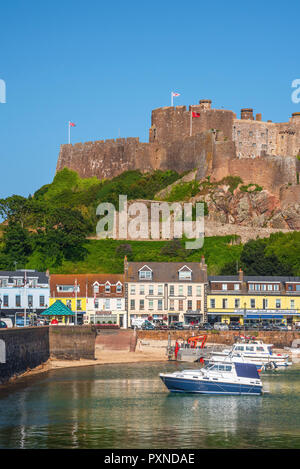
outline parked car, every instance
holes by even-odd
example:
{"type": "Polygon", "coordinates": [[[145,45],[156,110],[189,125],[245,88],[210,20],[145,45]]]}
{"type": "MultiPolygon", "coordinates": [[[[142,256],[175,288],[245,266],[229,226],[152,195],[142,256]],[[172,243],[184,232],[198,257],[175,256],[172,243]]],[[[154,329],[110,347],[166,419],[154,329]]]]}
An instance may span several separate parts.
{"type": "Polygon", "coordinates": [[[213,328],[213,326],[209,323],[202,323],[204,324],[200,324],[198,327],[199,330],[212,330],[213,328]]]}
{"type": "Polygon", "coordinates": [[[287,331],[289,330],[287,326],[283,324],[280,324],[275,326],[275,330],[282,331],[287,331]]]}
{"type": "Polygon", "coordinates": [[[13,327],[13,323],[11,319],[9,318],[4,318],[2,317],[1,316],[0,321],[5,322],[8,328],[12,328],[13,327]]]}
{"type": "Polygon", "coordinates": [[[218,322],[214,324],[214,329],[217,330],[229,330],[229,328],[227,324],[226,323],[218,322]]]}
{"type": "Polygon", "coordinates": [[[0,320],[0,326],[1,330],[3,328],[8,328],[7,324],[2,320],[0,320]]]}
{"type": "Polygon", "coordinates": [[[155,330],[156,328],[153,324],[149,323],[144,323],[141,328],[143,329],[141,330],[155,330]]]}
{"type": "Polygon", "coordinates": [[[242,329],[241,325],[239,324],[234,323],[230,323],[229,326],[229,330],[238,330],[238,331],[242,329]]]}
{"type": "Polygon", "coordinates": [[[183,330],[184,329],[184,325],[183,322],[174,322],[170,324],[170,329],[176,329],[183,330]]]}

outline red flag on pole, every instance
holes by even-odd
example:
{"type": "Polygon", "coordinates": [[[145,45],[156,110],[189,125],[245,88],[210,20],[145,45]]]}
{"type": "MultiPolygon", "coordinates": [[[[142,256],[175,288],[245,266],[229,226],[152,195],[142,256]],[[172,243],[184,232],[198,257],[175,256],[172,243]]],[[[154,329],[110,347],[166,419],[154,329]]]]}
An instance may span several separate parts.
{"type": "Polygon", "coordinates": [[[69,122],[69,126],[71,127],[75,127],[77,125],[75,123],[71,122],[69,122]]]}
{"type": "Polygon", "coordinates": [[[192,111],[192,117],[200,117],[200,113],[199,113],[192,111]]]}

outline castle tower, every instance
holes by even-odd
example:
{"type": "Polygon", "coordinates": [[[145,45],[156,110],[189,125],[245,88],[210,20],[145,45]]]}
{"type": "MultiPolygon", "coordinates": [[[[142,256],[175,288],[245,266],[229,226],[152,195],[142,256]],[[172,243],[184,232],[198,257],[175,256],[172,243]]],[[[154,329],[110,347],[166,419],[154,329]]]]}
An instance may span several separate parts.
{"type": "Polygon", "coordinates": [[[212,101],[208,99],[203,99],[199,101],[201,111],[202,110],[209,110],[211,109],[211,105],[212,101]]]}

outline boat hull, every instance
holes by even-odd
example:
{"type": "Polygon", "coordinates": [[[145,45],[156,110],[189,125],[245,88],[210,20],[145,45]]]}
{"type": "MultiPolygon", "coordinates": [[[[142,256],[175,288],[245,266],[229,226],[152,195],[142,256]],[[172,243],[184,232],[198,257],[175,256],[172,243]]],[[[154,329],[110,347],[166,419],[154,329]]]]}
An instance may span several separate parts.
{"type": "Polygon", "coordinates": [[[194,380],[186,378],[178,378],[164,375],[166,376],[160,376],[162,380],[170,392],[185,393],[211,394],[240,395],[258,395],[262,394],[262,385],[248,384],[239,383],[202,380],[194,380]]]}

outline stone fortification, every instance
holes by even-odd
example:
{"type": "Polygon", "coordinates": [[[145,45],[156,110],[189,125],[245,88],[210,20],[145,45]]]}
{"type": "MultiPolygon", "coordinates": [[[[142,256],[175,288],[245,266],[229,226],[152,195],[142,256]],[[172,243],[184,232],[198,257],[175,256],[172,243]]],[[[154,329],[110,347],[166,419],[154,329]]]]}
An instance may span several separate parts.
{"type": "Polygon", "coordinates": [[[243,108],[239,120],[233,111],[221,109],[212,109],[210,100],[201,100],[198,105],[170,107],[165,107],[153,110],[149,135],[149,143],[140,142],[138,138],[131,138],[62,145],[57,164],[57,171],[67,167],[76,171],[82,177],[96,176],[100,179],[114,177],[127,170],[139,169],[143,172],[159,169],[164,170],[171,169],[180,172],[198,169],[197,180],[211,175],[211,180],[219,180],[228,175],[240,176],[246,184],[255,183],[278,195],[283,185],[296,185],[299,181],[299,161],[297,157],[300,153],[300,113],[294,113],[288,122],[281,123],[263,122],[261,113],[254,117],[252,108],[243,108]]]}

